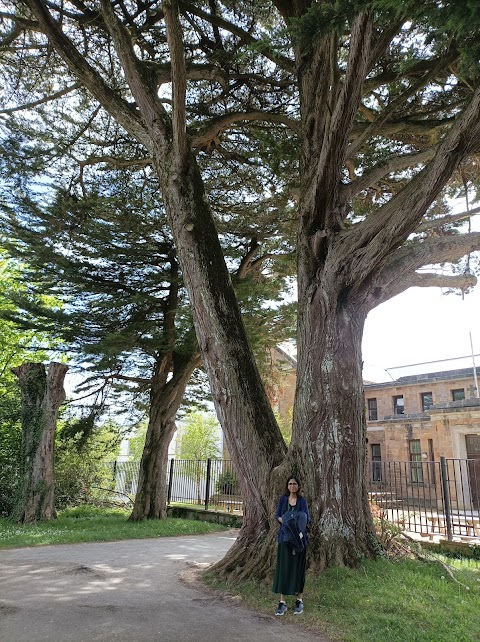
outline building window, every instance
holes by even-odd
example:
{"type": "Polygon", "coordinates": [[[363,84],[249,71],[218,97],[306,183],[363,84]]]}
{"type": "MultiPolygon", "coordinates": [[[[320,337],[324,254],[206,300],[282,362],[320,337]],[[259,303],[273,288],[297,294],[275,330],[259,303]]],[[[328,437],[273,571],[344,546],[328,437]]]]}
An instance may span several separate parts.
{"type": "Polygon", "coordinates": [[[455,389],[451,390],[452,398],[453,401],[465,400],[465,391],[462,387],[462,389],[455,389]]]}
{"type": "Polygon", "coordinates": [[[394,414],[397,415],[403,415],[404,413],[404,400],[403,395],[393,396],[393,402],[394,414]]]}
{"type": "Polygon", "coordinates": [[[423,483],[423,468],[422,461],[421,444],[419,438],[414,440],[409,440],[409,453],[411,465],[411,479],[412,483],[423,483]]]}
{"type": "Polygon", "coordinates": [[[368,420],[373,421],[377,420],[378,418],[377,405],[377,399],[375,398],[369,398],[371,399],[367,399],[368,411],[368,420]]]}
{"type": "Polygon", "coordinates": [[[372,482],[380,482],[382,478],[381,455],[381,449],[380,444],[371,444],[371,449],[372,471],[372,482]]]}
{"type": "Polygon", "coordinates": [[[421,403],[423,412],[427,411],[428,409],[432,407],[433,403],[433,396],[432,392],[424,392],[426,393],[421,393],[421,403]]]}

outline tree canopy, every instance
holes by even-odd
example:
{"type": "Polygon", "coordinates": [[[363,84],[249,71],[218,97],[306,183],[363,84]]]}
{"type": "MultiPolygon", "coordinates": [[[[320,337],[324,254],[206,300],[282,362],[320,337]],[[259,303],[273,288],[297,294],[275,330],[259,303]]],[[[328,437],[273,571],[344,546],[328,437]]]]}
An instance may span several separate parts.
{"type": "Polygon", "coordinates": [[[3,128],[8,161],[3,162],[13,190],[26,186],[17,169],[28,158],[32,176],[45,158],[68,165],[75,184],[81,187],[86,168],[96,167],[99,158],[113,166],[119,162],[117,152],[127,141],[137,152],[128,162],[145,163],[156,177],[189,299],[200,349],[230,453],[240,473],[246,512],[241,537],[219,568],[234,577],[269,573],[275,536],[271,518],[276,495],[290,472],[302,476],[313,514],[312,558],[317,569],[333,563],[354,564],[359,555],[374,556],[377,550],[366,495],[364,468],[365,426],[361,372],[361,337],[366,316],[373,307],[413,285],[471,287],[476,278],[469,272],[450,275],[418,270],[427,265],[456,261],[479,247],[480,233],[467,233],[459,224],[471,216],[478,183],[478,154],[480,150],[480,87],[478,81],[479,8],[471,2],[438,1],[395,3],[391,0],[256,0],[166,0],[158,2],[49,2],[30,0],[8,3],[2,18],[2,61],[7,72],[3,128]],[[287,449],[270,408],[250,348],[225,257],[225,239],[238,222],[236,203],[249,206],[270,233],[256,234],[255,217],[247,227],[252,253],[273,238],[288,239],[288,223],[296,225],[298,297],[298,374],[291,442],[287,449]],[[21,116],[21,108],[46,115],[57,133],[57,145],[32,150],[30,117],[21,116]],[[69,110],[86,100],[90,107],[89,122],[109,131],[109,146],[92,136],[80,156],[69,157],[70,148],[92,131],[69,110]],[[452,215],[447,197],[468,193],[469,211],[452,215]],[[64,107],[73,127],[58,117],[64,107]]]}

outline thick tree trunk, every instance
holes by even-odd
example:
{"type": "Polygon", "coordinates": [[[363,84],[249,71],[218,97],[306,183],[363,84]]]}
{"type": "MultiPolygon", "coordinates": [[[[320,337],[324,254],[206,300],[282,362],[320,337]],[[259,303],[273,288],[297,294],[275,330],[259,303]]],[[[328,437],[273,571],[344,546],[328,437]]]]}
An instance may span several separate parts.
{"type": "Polygon", "coordinates": [[[146,519],[162,519],[166,517],[167,492],[168,448],[176,428],[174,412],[173,417],[166,417],[161,411],[156,420],[152,419],[151,414],[146,437],[146,441],[140,465],[138,485],[133,511],[129,519],[135,521],[146,519]]]}
{"type": "Polygon", "coordinates": [[[263,507],[259,505],[249,494],[248,484],[242,483],[243,515],[243,524],[237,539],[225,557],[216,564],[213,569],[217,576],[227,579],[231,582],[247,580],[253,578],[270,581],[275,566],[276,544],[278,525],[275,521],[274,514],[279,496],[284,490],[286,476],[277,469],[273,473],[269,484],[263,489],[264,495],[263,507]]]}
{"type": "MultiPolygon", "coordinates": [[[[293,472],[303,477],[314,520],[312,547],[314,562],[320,568],[331,563],[352,563],[361,555],[374,553],[375,545],[364,485],[364,428],[360,344],[363,324],[370,304],[366,303],[375,273],[417,227],[424,213],[467,151],[478,145],[479,90],[473,93],[472,101],[440,145],[433,161],[402,191],[361,223],[345,224],[350,209],[344,189],[345,161],[366,141],[372,130],[352,141],[352,129],[362,96],[364,81],[379,58],[371,48],[374,31],[370,14],[362,11],[352,22],[347,60],[339,59],[337,36],[332,33],[320,34],[315,43],[298,41],[295,54],[301,116],[301,192],[299,226],[299,271],[298,380],[292,444],[285,459],[286,449],[268,403],[248,344],[199,172],[188,140],[185,106],[187,84],[182,29],[176,0],[162,4],[171,58],[172,100],[168,112],[158,99],[157,87],[151,84],[152,75],[136,55],[130,32],[116,17],[114,4],[101,0],[102,14],[135,102],[134,107],[111,89],[62,31],[62,23],[53,18],[44,1],[27,0],[41,28],[71,70],[118,122],[148,149],[161,182],[165,206],[192,306],[199,344],[212,387],[218,417],[226,434],[228,447],[242,478],[242,491],[246,499],[245,520],[239,540],[223,564],[223,569],[251,569],[258,578],[273,560],[273,507],[287,474],[293,472]]],[[[308,11],[312,3],[306,0],[272,0],[287,23],[308,11]]],[[[387,47],[380,34],[380,51],[387,47]]]]}
{"type": "Polygon", "coordinates": [[[294,413],[292,451],[298,451],[300,461],[308,462],[303,482],[313,518],[311,562],[318,571],[330,565],[354,565],[362,557],[374,557],[379,550],[370,513],[366,487],[366,429],[362,373],[361,343],[365,318],[364,310],[359,302],[349,303],[348,288],[339,288],[320,282],[313,298],[302,305],[299,323],[299,350],[297,390],[294,413]]]}
{"type": "Polygon", "coordinates": [[[251,514],[257,531],[262,529],[271,509],[269,498],[272,471],[283,461],[286,448],[265,391],[248,341],[235,294],[223,256],[197,164],[192,154],[188,154],[181,171],[177,162],[166,160],[155,165],[162,181],[166,212],[173,233],[185,283],[188,289],[197,337],[203,360],[209,379],[218,418],[224,431],[229,451],[242,480],[242,492],[259,506],[251,514]]]}
{"type": "Polygon", "coordinates": [[[18,377],[22,396],[22,446],[18,495],[13,515],[15,520],[21,522],[32,522],[38,520],[48,520],[56,517],[54,505],[54,479],[53,462],[54,440],[59,406],[65,399],[65,392],[63,386],[65,375],[68,369],[64,364],[51,363],[46,374],[44,365],[40,363],[25,363],[11,370],[18,377]]]}
{"type": "Polygon", "coordinates": [[[199,364],[199,355],[195,354],[185,359],[169,381],[165,383],[163,377],[159,377],[158,368],[153,376],[150,397],[149,421],[145,444],[140,465],[138,486],[133,510],[129,520],[135,521],[145,519],[161,519],[166,517],[167,496],[168,448],[176,428],[175,421],[176,414],[184,397],[185,389],[192,374],[199,364]]]}

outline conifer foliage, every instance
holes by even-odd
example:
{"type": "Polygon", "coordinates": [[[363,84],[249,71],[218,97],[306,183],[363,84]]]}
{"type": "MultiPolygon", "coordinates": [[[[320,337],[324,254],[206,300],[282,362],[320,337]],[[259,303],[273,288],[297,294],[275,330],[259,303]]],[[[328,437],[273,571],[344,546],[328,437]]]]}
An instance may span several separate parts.
{"type": "MultiPolygon", "coordinates": [[[[117,151],[127,139],[138,151],[126,161],[147,164],[158,181],[163,206],[192,311],[197,339],[229,450],[240,473],[246,514],[240,539],[217,568],[232,578],[270,573],[275,537],[273,516],[275,499],[289,473],[301,476],[313,518],[310,558],[319,570],[330,564],[354,564],[360,556],[374,556],[377,550],[367,499],[365,480],[365,426],[361,369],[361,340],[366,316],[373,307],[413,285],[470,287],[476,280],[469,272],[450,275],[418,271],[422,266],[455,261],[480,247],[479,235],[458,227],[473,211],[451,215],[445,197],[467,191],[470,204],[477,188],[480,145],[480,90],[478,74],[479,11],[473,2],[438,1],[397,3],[392,0],[233,0],[166,0],[159,2],[49,2],[28,0],[9,3],[1,24],[8,94],[3,113],[22,135],[4,137],[13,158],[31,158],[32,171],[49,154],[53,164],[66,161],[81,188],[85,168],[102,162],[119,165],[117,151]],[[268,254],[281,254],[282,242],[291,243],[291,223],[295,223],[298,285],[298,376],[291,442],[287,449],[268,402],[249,343],[225,257],[225,241],[246,210],[237,204],[246,204],[272,234],[255,236],[255,220],[249,222],[249,251],[238,264],[239,273],[255,273],[256,253],[273,239],[281,244],[268,254]],[[45,116],[59,134],[57,145],[31,148],[31,119],[20,116],[20,106],[45,116]],[[110,133],[111,146],[103,149],[94,135],[81,155],[70,153],[94,122],[110,133]],[[54,117],[50,105],[73,105],[88,109],[89,121],[54,117]],[[27,74],[39,66],[43,73],[27,74]]],[[[13,161],[7,162],[13,187],[23,189],[13,161]]]]}

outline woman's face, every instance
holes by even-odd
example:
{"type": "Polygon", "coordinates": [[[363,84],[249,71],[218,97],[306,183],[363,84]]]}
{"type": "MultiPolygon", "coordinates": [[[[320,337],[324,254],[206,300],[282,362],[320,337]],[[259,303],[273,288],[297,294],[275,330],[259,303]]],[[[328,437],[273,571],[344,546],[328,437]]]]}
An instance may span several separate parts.
{"type": "Polygon", "coordinates": [[[291,494],[295,494],[298,492],[299,486],[298,481],[294,478],[293,478],[288,481],[287,486],[288,489],[291,494]]]}

